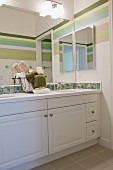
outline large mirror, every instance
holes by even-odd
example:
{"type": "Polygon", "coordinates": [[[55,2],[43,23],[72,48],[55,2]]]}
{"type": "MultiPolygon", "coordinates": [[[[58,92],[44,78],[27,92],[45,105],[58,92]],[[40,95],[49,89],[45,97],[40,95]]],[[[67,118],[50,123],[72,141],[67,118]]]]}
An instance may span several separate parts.
{"type": "Polygon", "coordinates": [[[76,69],[77,71],[82,70],[94,69],[95,67],[95,63],[94,48],[94,27],[92,26],[90,26],[75,32],[76,49],[75,52],[76,50],[76,69]]]}
{"type": "Polygon", "coordinates": [[[60,71],[63,72],[69,72],[73,71],[73,34],[68,34],[70,35],[67,35],[59,39],[59,53],[60,67],[60,71]]]}
{"type": "Polygon", "coordinates": [[[45,34],[37,39],[38,45],[40,48],[38,51],[38,59],[39,57],[41,61],[39,61],[39,65],[41,65],[44,71],[44,73],[46,76],[46,82],[49,83],[53,82],[52,71],[52,44],[51,35],[51,31],[50,31],[46,33],[46,36],[45,34]]]}
{"type": "Polygon", "coordinates": [[[12,76],[13,78],[15,76],[11,66],[15,63],[19,63],[23,59],[33,70],[39,65],[43,67],[45,74],[47,74],[48,78],[47,79],[48,82],[52,82],[51,72],[52,70],[52,56],[51,51],[52,53],[51,44],[51,37],[43,37],[41,40],[42,42],[40,46],[40,51],[39,49],[37,50],[36,42],[35,37],[40,35],[49,30],[60,23],[64,21],[64,19],[52,19],[50,16],[44,17],[39,16],[39,14],[14,7],[6,6],[4,6],[0,7],[0,85],[14,84],[13,83],[12,76]],[[37,62],[37,58],[39,58],[39,56],[35,53],[41,51],[40,53],[42,53],[42,57],[40,58],[41,62],[37,62]],[[50,73],[50,78],[49,76],[50,73]]]}

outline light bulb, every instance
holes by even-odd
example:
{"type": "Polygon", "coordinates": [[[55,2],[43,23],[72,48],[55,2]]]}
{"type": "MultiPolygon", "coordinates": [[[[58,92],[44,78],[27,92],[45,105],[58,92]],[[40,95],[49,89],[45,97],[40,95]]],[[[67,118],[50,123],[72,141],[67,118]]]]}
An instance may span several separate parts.
{"type": "Polygon", "coordinates": [[[47,0],[42,7],[40,12],[40,16],[46,17],[45,16],[49,15],[52,17],[50,18],[56,19],[62,17],[63,13],[64,15],[64,10],[63,5],[53,1],[49,0],[47,0]]]}
{"type": "Polygon", "coordinates": [[[56,19],[58,18],[58,12],[57,5],[56,7],[52,9],[52,11],[51,18],[56,19]]]}
{"type": "Polygon", "coordinates": [[[40,16],[44,16],[51,15],[52,11],[52,6],[51,1],[47,0],[42,7],[40,12],[40,16]]]}
{"type": "Polygon", "coordinates": [[[3,4],[3,0],[0,0],[0,6],[4,5],[3,4]]]}
{"type": "Polygon", "coordinates": [[[58,16],[61,17],[64,15],[64,8],[62,4],[58,4],[57,8],[58,16]]]}

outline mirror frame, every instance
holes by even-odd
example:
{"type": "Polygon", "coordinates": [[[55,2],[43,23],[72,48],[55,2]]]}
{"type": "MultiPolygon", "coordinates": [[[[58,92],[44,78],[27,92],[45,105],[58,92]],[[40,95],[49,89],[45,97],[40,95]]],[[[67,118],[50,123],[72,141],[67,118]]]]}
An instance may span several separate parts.
{"type": "Polygon", "coordinates": [[[95,70],[96,68],[96,63],[95,50],[95,29],[94,25],[88,25],[86,26],[81,28],[77,30],[75,30],[75,70],[78,71],[89,71],[87,70],[91,71],[89,70],[95,70]],[[93,68],[91,69],[90,67],[89,69],[87,68],[88,69],[77,70],[76,65],[77,65],[77,61],[76,50],[76,32],[86,29],[87,28],[92,28],[92,37],[93,51],[93,68]]]}
{"type": "MultiPolygon", "coordinates": [[[[70,33],[64,35],[59,38],[59,43],[60,41],[60,39],[61,39],[69,35],[73,36],[72,37],[72,61],[73,59],[72,66],[73,67],[72,71],[64,71],[64,64],[62,67],[61,69],[60,58],[60,42],[59,44],[59,57],[60,71],[62,73],[67,73],[74,72],[75,69],[73,68],[75,67],[74,62],[74,52],[75,54],[74,50],[75,52],[74,43],[75,45],[74,40],[75,35],[74,31],[70,33]]],[[[64,62],[64,58],[63,56],[63,60],[64,62]]]]}

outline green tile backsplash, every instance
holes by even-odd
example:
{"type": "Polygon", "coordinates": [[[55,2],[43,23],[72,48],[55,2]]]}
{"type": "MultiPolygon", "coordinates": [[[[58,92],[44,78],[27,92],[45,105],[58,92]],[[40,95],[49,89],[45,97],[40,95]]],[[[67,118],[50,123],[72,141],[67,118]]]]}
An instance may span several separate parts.
{"type": "Polygon", "coordinates": [[[0,94],[9,94],[18,93],[22,93],[23,92],[22,89],[21,85],[7,85],[5,86],[0,86],[0,94]]]}
{"type": "MultiPolygon", "coordinates": [[[[46,86],[46,88],[49,88],[51,90],[57,90],[59,87],[59,85],[61,90],[72,89],[96,89],[101,90],[101,83],[48,83],[46,86]]],[[[18,93],[22,93],[23,91],[21,85],[8,85],[4,86],[0,86],[0,94],[9,94],[18,93]]]]}
{"type": "MultiPolygon", "coordinates": [[[[60,83],[60,88],[61,90],[70,89],[96,89],[101,90],[101,83],[60,83]]],[[[54,90],[58,89],[59,83],[50,83],[49,85],[49,83],[45,86],[51,90],[54,90]]]]}

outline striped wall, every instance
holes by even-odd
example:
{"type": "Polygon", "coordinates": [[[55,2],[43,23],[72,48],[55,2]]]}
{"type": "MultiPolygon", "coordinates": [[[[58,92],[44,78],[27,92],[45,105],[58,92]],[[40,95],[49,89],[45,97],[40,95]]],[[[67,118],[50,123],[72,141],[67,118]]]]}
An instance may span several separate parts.
{"type": "Polygon", "coordinates": [[[0,81],[0,85],[5,84],[12,84],[14,83],[12,79],[15,75],[15,74],[12,69],[12,65],[15,63],[19,63],[21,59],[22,60],[23,60],[33,69],[37,68],[36,67],[36,45],[35,40],[30,39],[23,37],[24,38],[12,37],[0,35],[0,76],[2,77],[0,81]]]}
{"type": "Polygon", "coordinates": [[[48,61],[52,62],[52,51],[51,42],[42,42],[41,46],[42,52],[42,61],[48,61]]]}
{"type": "Polygon", "coordinates": [[[109,41],[109,23],[107,22],[105,23],[104,23],[100,25],[95,27],[95,42],[96,44],[101,43],[107,41],[109,41]]]}
{"type": "Polygon", "coordinates": [[[90,25],[94,23],[99,21],[100,20],[104,19],[104,18],[108,17],[108,6],[104,6],[104,7],[96,11],[89,14],[84,15],[86,16],[81,16],[80,18],[75,20],[75,32],[78,28],[79,29],[88,25],[90,25]]]}
{"type": "MultiPolygon", "coordinates": [[[[67,34],[71,33],[75,30],[76,31],[85,27],[90,25],[94,25],[94,34],[95,44],[101,43],[109,40],[109,23],[105,21],[104,23],[98,25],[98,24],[95,23],[99,22],[104,19],[108,18],[108,5],[104,5],[104,6],[96,10],[96,11],[85,14],[85,15],[75,19],[76,20],[72,23],[69,23],[55,31],[54,31],[53,35],[54,39],[54,55],[59,55],[59,49],[58,45],[59,43],[59,38],[66,35],[67,34]]],[[[76,37],[76,32],[75,35],[76,37]]]]}
{"type": "Polygon", "coordinates": [[[63,36],[65,36],[65,35],[70,33],[74,31],[74,22],[70,21],[67,25],[66,23],[65,26],[63,26],[55,31],[54,30],[53,36],[54,41],[55,40],[63,36]]]}
{"type": "Polygon", "coordinates": [[[0,59],[4,59],[19,60],[35,60],[35,56],[36,58],[35,53],[34,51],[21,50],[15,49],[4,48],[0,48],[0,59]]]}
{"type": "Polygon", "coordinates": [[[35,40],[28,40],[17,38],[12,38],[0,36],[0,59],[4,59],[17,60],[31,60],[35,61],[36,59],[36,45],[35,40]]]}

